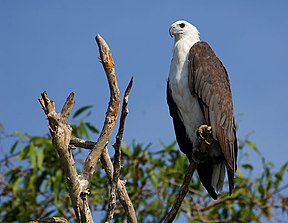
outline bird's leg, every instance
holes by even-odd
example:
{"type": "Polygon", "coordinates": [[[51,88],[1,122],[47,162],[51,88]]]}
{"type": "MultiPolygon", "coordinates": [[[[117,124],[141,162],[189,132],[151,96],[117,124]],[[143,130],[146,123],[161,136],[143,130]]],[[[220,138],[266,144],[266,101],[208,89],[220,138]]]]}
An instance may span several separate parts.
{"type": "Polygon", "coordinates": [[[195,134],[197,135],[196,140],[195,140],[192,154],[192,158],[194,162],[199,163],[204,162],[207,156],[209,145],[213,142],[212,131],[212,127],[207,125],[201,125],[198,129],[197,133],[195,134]]]}

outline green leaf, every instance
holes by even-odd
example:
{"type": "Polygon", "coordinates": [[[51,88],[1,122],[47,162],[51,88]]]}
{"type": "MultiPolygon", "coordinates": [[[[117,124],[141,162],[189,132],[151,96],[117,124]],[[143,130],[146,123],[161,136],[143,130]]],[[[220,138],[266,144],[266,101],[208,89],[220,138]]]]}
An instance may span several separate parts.
{"type": "Polygon", "coordinates": [[[15,142],[12,146],[10,150],[10,154],[13,154],[19,142],[17,141],[15,141],[15,142]]]}
{"type": "Polygon", "coordinates": [[[241,168],[237,168],[237,174],[239,178],[243,178],[244,176],[243,172],[239,169],[241,168]]]}
{"type": "Polygon", "coordinates": [[[85,111],[93,107],[92,105],[87,105],[89,106],[85,106],[80,108],[74,113],[73,118],[76,118],[77,117],[85,111]]]}
{"type": "Polygon", "coordinates": [[[258,155],[261,155],[260,151],[258,149],[256,144],[248,140],[246,142],[248,147],[252,148],[258,155]]]}
{"type": "Polygon", "coordinates": [[[32,174],[30,177],[29,182],[29,189],[31,189],[33,194],[34,197],[36,194],[36,186],[35,181],[36,183],[37,175],[36,174],[32,174]]]}
{"type": "Polygon", "coordinates": [[[44,149],[45,148],[41,147],[38,149],[37,158],[37,163],[39,170],[42,170],[42,168],[44,157],[44,149]]]}
{"type": "Polygon", "coordinates": [[[84,123],[91,132],[98,134],[99,132],[99,131],[96,127],[92,125],[88,122],[86,122],[84,123]]]}
{"type": "Polygon", "coordinates": [[[31,166],[33,170],[36,170],[37,168],[37,152],[35,146],[32,144],[30,144],[29,149],[29,155],[31,163],[31,166]]]}
{"type": "Polygon", "coordinates": [[[124,143],[122,143],[122,150],[123,154],[124,154],[129,157],[132,157],[133,155],[133,154],[130,150],[128,146],[124,143]]]}
{"type": "Polygon", "coordinates": [[[176,140],[174,140],[171,144],[167,145],[163,142],[161,141],[160,140],[160,144],[164,149],[165,150],[161,150],[159,151],[153,153],[155,154],[160,154],[164,152],[166,153],[170,153],[174,148],[176,144],[176,140]]]}
{"type": "Polygon", "coordinates": [[[272,168],[274,168],[275,167],[274,163],[273,163],[270,161],[268,161],[267,164],[268,165],[272,168]]]}
{"type": "Polygon", "coordinates": [[[52,145],[52,143],[51,139],[46,137],[40,136],[36,136],[34,137],[33,137],[30,139],[33,144],[37,146],[50,145],[52,145]]]}
{"type": "Polygon", "coordinates": [[[250,164],[242,164],[242,168],[247,169],[251,171],[253,170],[253,166],[250,164]]]}
{"type": "Polygon", "coordinates": [[[89,141],[90,137],[88,131],[85,125],[82,121],[83,120],[79,120],[79,124],[80,123],[78,127],[78,129],[80,133],[81,137],[83,137],[83,134],[89,141]]]}
{"type": "Polygon", "coordinates": [[[13,194],[16,195],[18,191],[19,186],[21,178],[19,176],[15,181],[12,188],[13,194]]]}
{"type": "Polygon", "coordinates": [[[142,146],[140,146],[139,144],[135,146],[134,149],[133,153],[135,157],[141,156],[140,155],[140,154],[143,150],[142,146]]]}
{"type": "Polygon", "coordinates": [[[287,168],[288,164],[288,162],[286,162],[275,175],[277,179],[278,178],[281,178],[281,180],[284,173],[287,168]]]}
{"type": "Polygon", "coordinates": [[[29,136],[23,134],[23,133],[16,131],[15,134],[17,135],[22,139],[26,141],[30,140],[29,139],[29,136]]]}
{"type": "Polygon", "coordinates": [[[29,151],[30,146],[29,145],[20,150],[20,155],[19,159],[22,160],[26,159],[27,157],[27,155],[29,151]]]}
{"type": "Polygon", "coordinates": [[[260,184],[258,187],[258,190],[261,196],[261,198],[263,198],[265,194],[265,189],[264,191],[263,185],[260,184]]]}
{"type": "Polygon", "coordinates": [[[155,188],[157,188],[158,182],[157,177],[154,171],[153,170],[152,168],[149,172],[149,176],[152,183],[155,188]]]}
{"type": "Polygon", "coordinates": [[[14,168],[5,173],[5,176],[11,176],[11,178],[10,178],[12,182],[15,181],[15,180],[18,176],[21,171],[20,167],[15,167],[17,168],[14,168]]]}
{"type": "Polygon", "coordinates": [[[286,162],[275,175],[276,179],[274,183],[275,186],[278,190],[279,183],[282,181],[283,177],[284,174],[287,169],[288,163],[288,162],[286,162]]]}

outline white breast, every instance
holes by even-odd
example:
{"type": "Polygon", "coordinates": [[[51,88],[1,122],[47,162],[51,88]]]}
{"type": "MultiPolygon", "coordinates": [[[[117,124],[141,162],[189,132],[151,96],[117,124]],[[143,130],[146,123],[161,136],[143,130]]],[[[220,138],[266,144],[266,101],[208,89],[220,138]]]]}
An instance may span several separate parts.
{"type": "Polygon", "coordinates": [[[172,92],[172,97],[178,108],[180,112],[180,116],[183,122],[186,129],[186,133],[191,141],[194,142],[195,134],[199,126],[204,123],[204,117],[202,111],[198,102],[197,98],[192,96],[189,89],[188,82],[188,54],[190,49],[195,42],[193,42],[188,39],[181,39],[176,42],[174,46],[173,53],[173,57],[170,68],[169,78],[170,88],[172,92]]]}

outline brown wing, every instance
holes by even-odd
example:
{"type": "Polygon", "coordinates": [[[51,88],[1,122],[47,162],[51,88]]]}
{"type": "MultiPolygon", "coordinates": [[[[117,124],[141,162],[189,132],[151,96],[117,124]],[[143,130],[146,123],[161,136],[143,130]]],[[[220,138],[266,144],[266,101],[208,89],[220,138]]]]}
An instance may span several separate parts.
{"type": "Polygon", "coordinates": [[[234,118],[233,113],[233,107],[230,86],[227,71],[221,62],[217,57],[211,48],[206,42],[200,41],[192,46],[189,53],[189,87],[192,94],[197,96],[200,102],[207,124],[212,126],[213,137],[218,141],[225,158],[229,172],[234,175],[236,169],[237,147],[237,143],[234,118]]]}

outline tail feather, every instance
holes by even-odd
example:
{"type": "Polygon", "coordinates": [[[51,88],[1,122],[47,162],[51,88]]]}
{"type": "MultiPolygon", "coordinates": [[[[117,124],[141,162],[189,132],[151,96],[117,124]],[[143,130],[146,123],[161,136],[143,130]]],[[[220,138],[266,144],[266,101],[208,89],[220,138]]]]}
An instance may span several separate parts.
{"type": "Polygon", "coordinates": [[[226,166],[228,176],[229,188],[229,195],[231,195],[234,189],[234,171],[231,170],[226,166]]]}
{"type": "Polygon", "coordinates": [[[226,164],[224,160],[222,162],[218,163],[213,162],[213,159],[212,159],[208,157],[204,163],[200,163],[197,167],[197,170],[200,180],[207,191],[212,198],[216,200],[217,199],[217,195],[216,191],[219,192],[222,190],[224,183],[225,173],[227,168],[227,172],[229,184],[229,194],[231,195],[233,191],[234,187],[234,174],[232,170],[228,169],[226,164]]]}
{"type": "Polygon", "coordinates": [[[213,170],[211,165],[210,167],[208,160],[207,160],[203,163],[198,164],[197,169],[197,170],[200,180],[207,191],[211,197],[215,200],[217,199],[217,195],[214,188],[213,189],[212,182],[212,178],[213,170]]]}
{"type": "Polygon", "coordinates": [[[213,168],[212,179],[212,185],[214,189],[216,189],[217,192],[221,192],[223,188],[225,175],[225,163],[223,160],[223,162],[216,164],[214,164],[212,168],[213,168]]]}

